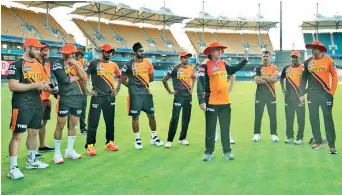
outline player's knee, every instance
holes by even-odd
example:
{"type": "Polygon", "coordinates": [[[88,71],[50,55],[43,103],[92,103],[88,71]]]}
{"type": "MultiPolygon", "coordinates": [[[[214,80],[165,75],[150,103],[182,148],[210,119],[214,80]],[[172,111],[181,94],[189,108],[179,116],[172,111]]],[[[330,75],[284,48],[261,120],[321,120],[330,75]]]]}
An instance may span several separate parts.
{"type": "Polygon", "coordinates": [[[23,137],[23,133],[15,132],[13,132],[12,136],[12,140],[17,141],[21,141],[22,137],[23,137]]]}
{"type": "Polygon", "coordinates": [[[149,119],[149,120],[154,121],[155,121],[155,115],[153,114],[149,114],[151,115],[147,115],[149,119]]]}
{"type": "Polygon", "coordinates": [[[132,118],[132,122],[135,123],[139,122],[139,116],[133,116],[132,118]]]}
{"type": "Polygon", "coordinates": [[[28,133],[28,136],[38,136],[36,135],[40,132],[38,130],[34,129],[27,129],[28,133]]]}

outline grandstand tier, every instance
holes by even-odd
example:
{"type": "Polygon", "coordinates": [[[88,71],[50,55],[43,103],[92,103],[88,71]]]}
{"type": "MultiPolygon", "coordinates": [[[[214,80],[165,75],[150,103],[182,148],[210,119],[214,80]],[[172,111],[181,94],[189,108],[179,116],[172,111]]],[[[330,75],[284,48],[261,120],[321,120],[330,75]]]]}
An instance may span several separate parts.
{"type": "MultiPolygon", "coordinates": [[[[327,53],[329,55],[337,56],[341,57],[342,55],[342,32],[334,32],[330,33],[319,33],[318,36],[319,41],[323,43],[328,50],[327,53]]],[[[304,38],[305,44],[306,44],[312,43],[313,39],[314,41],[317,34],[315,33],[304,33],[304,38]]],[[[311,55],[311,50],[307,50],[308,55],[311,55]]]]}
{"type": "Polygon", "coordinates": [[[134,26],[120,25],[111,23],[107,24],[103,22],[100,23],[100,33],[103,39],[99,39],[96,37],[98,26],[98,22],[92,21],[87,21],[80,19],[73,18],[73,20],[75,23],[81,30],[84,34],[94,45],[98,47],[105,42],[110,44],[116,48],[130,48],[136,42],[141,42],[147,51],[160,51],[179,52],[182,50],[169,30],[165,30],[165,39],[172,43],[172,47],[168,47],[166,43],[163,39],[163,31],[155,28],[142,28],[134,26]],[[148,43],[148,40],[152,40],[155,44],[153,45],[148,43]],[[116,38],[123,38],[118,40],[116,38]]]}
{"type": "Polygon", "coordinates": [[[67,33],[56,21],[50,14],[49,17],[49,26],[46,25],[46,13],[38,13],[28,10],[21,9],[17,8],[9,8],[5,6],[1,6],[1,15],[2,21],[1,35],[4,35],[18,37],[36,37],[41,40],[54,42],[58,43],[59,42],[67,42],[74,43],[72,36],[67,33]]]}
{"type": "MultiPolygon", "coordinates": [[[[249,53],[254,54],[259,54],[263,51],[259,45],[259,38],[257,34],[250,34],[228,33],[216,33],[204,32],[204,41],[202,32],[187,31],[186,33],[195,49],[199,54],[205,49],[200,47],[200,44],[202,41],[208,45],[212,42],[217,41],[228,47],[225,49],[225,53],[232,54],[236,54],[243,53],[244,44],[248,44],[250,47],[249,53]]],[[[268,34],[260,34],[261,44],[267,46],[267,49],[273,51],[273,48],[268,34]]]]}

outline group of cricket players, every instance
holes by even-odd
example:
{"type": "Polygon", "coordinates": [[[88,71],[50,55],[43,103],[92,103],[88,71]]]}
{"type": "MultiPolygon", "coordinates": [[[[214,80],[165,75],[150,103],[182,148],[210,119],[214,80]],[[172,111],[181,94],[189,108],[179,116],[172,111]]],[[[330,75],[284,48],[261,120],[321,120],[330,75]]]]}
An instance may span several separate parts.
{"type": "MultiPolygon", "coordinates": [[[[143,144],[140,134],[139,117],[142,110],[147,114],[151,131],[150,143],[160,147],[171,148],[177,129],[180,113],[182,109],[182,126],[178,144],[185,145],[191,144],[186,140],[191,115],[194,84],[197,80],[197,95],[200,109],[204,111],[205,127],[205,149],[203,161],[211,160],[217,138],[216,125],[219,119],[221,140],[224,157],[229,160],[234,160],[230,144],[235,143],[230,134],[231,108],[230,94],[235,73],[243,68],[248,63],[248,52],[245,50],[243,59],[235,66],[228,65],[226,61],[222,60],[221,55],[227,47],[217,42],[211,43],[203,52],[208,58],[196,66],[188,65],[192,53],[180,52],[179,57],[180,63],[169,70],[162,81],[167,92],[174,95],[172,115],[169,125],[167,141],[165,145],[158,136],[155,115],[153,96],[150,90],[150,83],[154,81],[154,71],[153,66],[149,60],[145,58],[143,46],[138,42],[133,45],[134,57],[120,69],[116,63],[110,60],[115,51],[108,43],[101,46],[101,56],[85,64],[84,52],[77,50],[74,44],[65,44],[59,53],[64,57],[50,64],[49,57],[49,46],[35,38],[27,38],[24,43],[24,53],[22,57],[11,64],[8,73],[8,87],[13,92],[12,101],[12,116],[10,126],[12,137],[9,144],[9,151],[10,167],[8,171],[8,177],[12,179],[19,179],[24,177],[18,166],[17,160],[23,133],[27,131],[27,154],[26,169],[44,169],[50,165],[37,160],[43,157],[39,152],[54,151],[53,162],[57,164],[62,164],[65,158],[74,160],[81,159],[82,155],[75,151],[74,146],[76,135],[76,128],[80,122],[81,132],[87,134],[85,147],[87,156],[95,156],[97,152],[95,147],[97,130],[102,111],[106,129],[104,150],[115,151],[120,150],[114,141],[115,136],[115,99],[122,85],[128,88],[127,107],[128,114],[132,119],[132,127],[134,134],[134,148],[138,150],[143,149],[143,144]],[[57,118],[54,136],[54,148],[45,145],[45,128],[52,109],[50,95],[57,99],[56,108],[57,118]],[[63,129],[66,123],[68,132],[67,147],[62,155],[61,145],[63,129]],[[87,101],[87,96],[91,96],[87,123],[85,123],[85,116],[87,101]],[[168,81],[171,77],[173,85],[173,90],[169,88],[168,81]],[[37,135],[39,135],[40,145],[37,149],[37,135]],[[87,84],[92,85],[92,89],[88,91],[87,84]],[[91,78],[91,83],[86,81],[91,78]]],[[[286,124],[286,143],[303,144],[305,117],[305,97],[306,93],[313,138],[311,140],[313,150],[323,148],[325,140],[321,137],[319,114],[320,106],[323,112],[326,136],[330,154],[336,154],[335,143],[336,136],[332,113],[333,101],[338,82],[337,75],[332,58],[326,55],[327,49],[322,43],[315,41],[305,47],[312,50],[312,56],[302,64],[300,60],[300,53],[294,50],[291,54],[292,63],[284,68],[281,72],[280,81],[285,98],[286,124]],[[296,112],[298,123],[298,134],[294,137],[293,123],[296,112]]],[[[262,53],[262,65],[256,67],[254,71],[254,80],[257,85],[255,100],[255,117],[253,142],[258,142],[261,138],[261,123],[265,105],[269,115],[271,140],[278,143],[277,130],[277,120],[275,84],[278,80],[278,67],[271,64],[272,54],[266,50],[262,53]]]]}

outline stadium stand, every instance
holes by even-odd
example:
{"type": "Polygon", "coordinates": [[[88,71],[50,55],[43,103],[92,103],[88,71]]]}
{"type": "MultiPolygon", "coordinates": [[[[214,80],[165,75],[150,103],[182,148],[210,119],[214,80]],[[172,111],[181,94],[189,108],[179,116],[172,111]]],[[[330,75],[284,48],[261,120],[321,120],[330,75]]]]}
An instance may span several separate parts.
{"type": "MultiPolygon", "coordinates": [[[[17,8],[11,7],[11,8],[1,5],[1,22],[2,26],[1,31],[1,52],[2,70],[1,77],[3,82],[7,82],[6,77],[9,64],[18,58],[23,54],[23,50],[22,46],[25,37],[35,37],[46,43],[50,45],[50,52],[51,62],[62,56],[57,53],[62,45],[66,42],[75,43],[72,36],[67,33],[56,21],[50,14],[49,17],[49,21],[47,26],[46,19],[46,13],[38,13],[28,10],[17,8]]],[[[86,53],[87,58],[91,59],[91,53],[86,53]]],[[[80,48],[80,46],[82,50],[82,46],[75,44],[80,48]]]]}
{"type": "MultiPolygon", "coordinates": [[[[224,45],[228,46],[226,50],[225,48],[225,53],[230,54],[239,54],[243,53],[243,49],[244,41],[245,39],[246,43],[250,46],[250,53],[253,54],[261,54],[262,51],[258,43],[258,35],[256,34],[243,34],[243,35],[236,33],[215,33],[205,32],[204,35],[204,41],[207,45],[211,42],[218,41],[224,45]]],[[[202,52],[204,48],[200,48],[200,42],[203,41],[202,38],[202,32],[187,31],[186,33],[198,53],[202,52]]],[[[273,51],[273,46],[272,48],[271,42],[268,35],[266,34],[261,34],[261,43],[265,45],[267,45],[267,49],[271,51],[273,51]]]]}
{"type": "MultiPolygon", "coordinates": [[[[141,28],[134,26],[121,25],[101,22],[100,25],[100,32],[104,39],[103,41],[108,43],[112,45],[116,48],[129,48],[136,42],[140,41],[144,46],[145,50],[150,51],[162,51],[179,52],[181,49],[177,43],[169,30],[166,31],[166,38],[172,43],[173,47],[171,48],[167,46],[163,39],[162,31],[154,28],[141,28]],[[148,44],[148,40],[152,40],[155,44],[148,44]],[[122,39],[125,43],[125,45],[121,44],[122,41],[122,39]],[[117,39],[114,37],[118,37],[119,39],[117,39]]],[[[104,43],[102,41],[96,38],[97,30],[98,26],[98,22],[92,21],[87,21],[80,19],[73,18],[73,20],[75,23],[81,30],[88,39],[97,47],[104,43]]]]}
{"type": "Polygon", "coordinates": [[[1,34],[4,35],[19,37],[27,37],[29,36],[36,37],[42,40],[54,42],[58,43],[59,42],[66,42],[75,43],[71,35],[68,34],[55,20],[52,16],[49,16],[49,26],[46,26],[46,14],[33,12],[33,11],[16,8],[8,8],[5,6],[1,6],[1,13],[2,23],[1,34]]]}
{"type": "MultiPolygon", "coordinates": [[[[318,34],[319,40],[320,41],[326,46],[328,50],[327,53],[328,55],[332,55],[334,57],[341,57],[342,55],[342,33],[340,32],[334,32],[332,33],[320,33],[318,34]],[[335,55],[332,50],[334,44],[335,46],[336,44],[337,48],[335,48],[335,55]]],[[[312,43],[312,42],[316,36],[316,33],[304,33],[304,38],[305,44],[312,43]]],[[[307,50],[307,54],[310,55],[311,55],[311,51],[309,50],[307,50]]]]}
{"type": "Polygon", "coordinates": [[[22,20],[21,20],[8,8],[4,6],[1,6],[1,35],[6,35],[20,37],[26,36],[30,36],[34,37],[35,36],[34,32],[29,30],[30,29],[29,26],[24,26],[27,24],[22,20]]]}

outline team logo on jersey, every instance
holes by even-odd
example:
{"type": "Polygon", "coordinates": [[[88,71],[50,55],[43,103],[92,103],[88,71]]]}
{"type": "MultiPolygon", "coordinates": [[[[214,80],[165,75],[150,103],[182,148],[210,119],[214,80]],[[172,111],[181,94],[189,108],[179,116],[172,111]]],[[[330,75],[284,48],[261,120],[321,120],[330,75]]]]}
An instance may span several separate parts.
{"type": "Polygon", "coordinates": [[[313,62],[312,64],[308,64],[308,67],[310,67],[314,66],[313,62]]]}
{"type": "Polygon", "coordinates": [[[286,71],[286,73],[288,73],[292,72],[292,69],[290,68],[289,67],[286,71]]]}
{"type": "Polygon", "coordinates": [[[97,66],[97,68],[95,69],[99,70],[103,70],[103,66],[97,66]]]}
{"type": "Polygon", "coordinates": [[[29,66],[24,66],[23,69],[24,72],[30,71],[31,69],[31,67],[29,66]]]}
{"type": "Polygon", "coordinates": [[[177,75],[183,74],[183,71],[179,70],[177,71],[177,75]]]}
{"type": "Polygon", "coordinates": [[[213,66],[212,69],[212,71],[215,71],[219,69],[217,66],[213,66]]]}
{"type": "Polygon", "coordinates": [[[135,71],[133,70],[138,70],[138,67],[136,66],[132,66],[132,70],[135,71]]]}
{"type": "Polygon", "coordinates": [[[263,69],[261,69],[260,72],[265,72],[265,70],[263,69]]]}

